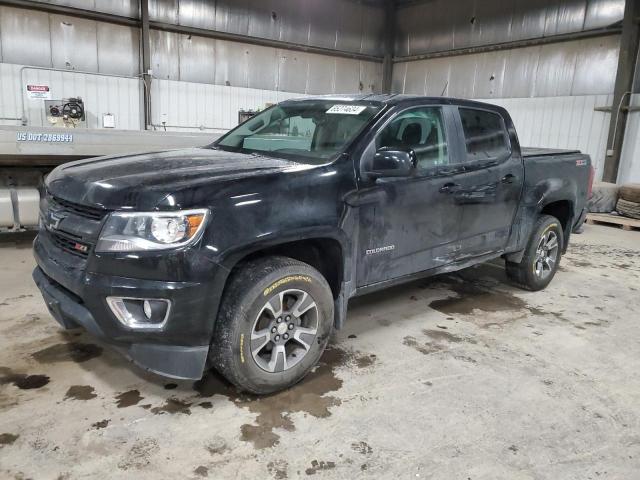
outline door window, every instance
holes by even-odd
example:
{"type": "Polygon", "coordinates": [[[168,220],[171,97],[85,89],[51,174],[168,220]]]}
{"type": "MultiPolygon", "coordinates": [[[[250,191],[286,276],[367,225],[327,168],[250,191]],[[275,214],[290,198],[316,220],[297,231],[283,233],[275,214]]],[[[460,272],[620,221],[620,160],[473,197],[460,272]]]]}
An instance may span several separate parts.
{"type": "Polygon", "coordinates": [[[422,107],[403,112],[393,119],[376,137],[376,149],[383,147],[388,147],[414,150],[417,157],[419,169],[427,169],[431,167],[449,164],[449,159],[443,119],[441,109],[437,107],[422,107]]]}
{"type": "Polygon", "coordinates": [[[484,160],[500,158],[509,155],[510,149],[508,138],[502,117],[495,113],[483,110],[464,108],[459,108],[459,111],[466,143],[467,157],[468,161],[484,160]]]}

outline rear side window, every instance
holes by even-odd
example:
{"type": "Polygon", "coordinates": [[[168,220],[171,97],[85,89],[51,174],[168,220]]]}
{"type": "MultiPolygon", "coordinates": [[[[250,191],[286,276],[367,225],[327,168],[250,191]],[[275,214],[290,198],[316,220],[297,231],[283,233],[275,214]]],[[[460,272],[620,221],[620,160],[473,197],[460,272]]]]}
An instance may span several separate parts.
{"type": "Polygon", "coordinates": [[[468,161],[492,159],[503,157],[510,153],[510,148],[507,134],[502,117],[498,114],[483,110],[463,108],[459,108],[460,116],[462,123],[465,138],[468,161]]]}

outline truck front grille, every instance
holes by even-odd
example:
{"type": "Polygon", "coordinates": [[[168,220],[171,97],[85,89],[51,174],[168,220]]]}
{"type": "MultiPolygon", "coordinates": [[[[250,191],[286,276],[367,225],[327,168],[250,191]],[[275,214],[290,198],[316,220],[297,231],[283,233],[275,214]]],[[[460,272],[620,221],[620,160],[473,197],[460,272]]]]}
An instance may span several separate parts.
{"type": "Polygon", "coordinates": [[[50,238],[55,246],[69,253],[86,259],[92,246],[88,244],[74,239],[71,235],[67,235],[57,232],[49,231],[50,238]]]}
{"type": "Polygon", "coordinates": [[[57,210],[62,211],[92,220],[101,220],[108,212],[107,210],[96,207],[85,206],[56,197],[48,194],[48,199],[50,206],[57,210]]]}

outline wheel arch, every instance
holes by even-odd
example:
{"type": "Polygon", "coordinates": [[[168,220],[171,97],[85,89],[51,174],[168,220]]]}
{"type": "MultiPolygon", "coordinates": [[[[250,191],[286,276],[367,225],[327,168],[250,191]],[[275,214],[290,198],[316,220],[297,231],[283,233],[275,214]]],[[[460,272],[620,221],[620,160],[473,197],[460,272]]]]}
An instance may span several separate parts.
{"type": "Polygon", "coordinates": [[[522,259],[524,255],[526,245],[535,223],[541,215],[549,215],[557,218],[563,229],[563,253],[565,253],[567,248],[571,231],[570,227],[574,216],[574,202],[567,199],[558,198],[527,208],[523,208],[518,221],[514,223],[517,228],[514,238],[516,242],[512,251],[508,250],[504,257],[508,261],[515,263],[519,263],[522,259]]]}
{"type": "Polygon", "coordinates": [[[340,329],[344,323],[346,316],[346,310],[349,293],[345,287],[351,279],[352,274],[350,270],[351,258],[347,239],[338,234],[327,233],[305,236],[299,235],[295,238],[286,238],[279,241],[246,246],[242,249],[226,255],[221,263],[227,273],[222,291],[224,297],[228,283],[234,272],[240,268],[248,261],[268,256],[285,256],[308,264],[320,272],[324,277],[329,285],[334,301],[334,327],[340,329]]]}
{"type": "Polygon", "coordinates": [[[565,253],[568,245],[572,225],[572,220],[574,217],[574,205],[572,201],[568,200],[557,200],[545,204],[540,210],[539,215],[549,215],[555,217],[561,224],[563,231],[563,253],[565,253]]]}
{"type": "Polygon", "coordinates": [[[255,249],[247,253],[236,262],[231,272],[239,268],[248,261],[269,256],[285,256],[308,264],[317,270],[323,275],[330,287],[334,299],[339,296],[344,278],[344,260],[343,247],[339,241],[330,237],[317,237],[285,242],[255,249]]]}
{"type": "Polygon", "coordinates": [[[230,275],[248,261],[267,256],[285,256],[308,264],[317,269],[326,279],[332,291],[333,299],[339,298],[344,281],[350,277],[348,258],[348,249],[346,243],[346,238],[342,238],[340,234],[324,232],[322,234],[298,235],[293,238],[289,237],[271,241],[258,243],[244,247],[226,255],[221,264],[228,270],[230,275]]]}

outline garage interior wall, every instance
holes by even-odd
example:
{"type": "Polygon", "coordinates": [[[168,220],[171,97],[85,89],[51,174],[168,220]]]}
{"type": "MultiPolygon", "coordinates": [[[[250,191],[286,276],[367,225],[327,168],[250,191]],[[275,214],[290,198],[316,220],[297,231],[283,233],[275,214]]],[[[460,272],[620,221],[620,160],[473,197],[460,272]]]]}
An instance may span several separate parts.
{"type": "MultiPolygon", "coordinates": [[[[395,30],[392,92],[477,99],[505,106],[511,112],[523,145],[579,149],[592,155],[599,179],[602,175],[611,112],[604,108],[612,105],[620,40],[619,27],[624,11],[624,0],[395,0],[395,19],[386,18],[384,0],[149,0],[150,34],[151,100],[152,128],[179,131],[224,131],[237,124],[238,110],[254,110],[288,98],[310,94],[382,92],[385,34],[395,30]],[[178,32],[156,25],[173,25],[334,50],[338,55],[306,52],[178,32]],[[576,34],[576,39],[556,41],[552,38],[576,34]],[[505,42],[520,42],[517,48],[504,48],[505,42]]],[[[54,98],[81,96],[86,102],[89,128],[100,128],[103,113],[115,114],[117,129],[138,130],[144,128],[144,98],[139,27],[13,6],[0,6],[0,124],[44,126],[47,121],[40,101],[26,99],[25,83],[50,84],[54,98]]],[[[640,114],[633,111],[628,114],[627,130],[620,163],[619,182],[640,180],[640,114]]],[[[88,10],[137,20],[140,16],[139,0],[50,0],[40,3],[88,10]]],[[[635,94],[630,103],[640,105],[635,94]]]]}
{"type": "Polygon", "coordinates": [[[622,183],[633,182],[640,183],[640,49],[637,55],[635,72],[633,84],[631,91],[629,105],[633,109],[629,112],[621,154],[618,176],[618,183],[622,183]]]}
{"type": "Polygon", "coordinates": [[[596,171],[596,178],[602,178],[610,114],[595,109],[612,105],[620,39],[620,35],[606,33],[595,37],[491,51],[451,55],[465,49],[516,42],[543,38],[605,29],[620,22],[624,12],[624,0],[515,0],[511,1],[495,0],[424,0],[400,5],[398,10],[395,49],[396,62],[393,73],[393,92],[427,95],[442,95],[475,99],[507,107],[514,121],[522,145],[561,148],[577,148],[591,155],[596,171]],[[402,57],[434,54],[439,52],[451,52],[445,56],[402,62],[402,57]]]}
{"type": "MultiPolygon", "coordinates": [[[[152,29],[150,35],[152,82],[152,123],[158,128],[185,130],[226,130],[237,124],[238,109],[253,110],[284,99],[307,94],[381,91],[382,61],[370,61],[289,50],[152,29]]],[[[29,125],[46,125],[40,101],[23,100],[25,84],[40,82],[51,85],[53,98],[79,96],[84,99],[89,116],[88,127],[99,128],[103,113],[116,115],[117,129],[141,129],[143,101],[139,28],[22,8],[0,6],[0,92],[2,124],[19,125],[24,115],[29,125]],[[25,66],[59,69],[65,72],[32,69],[25,66]]],[[[303,1],[293,0],[218,0],[149,0],[150,22],[192,27],[381,57],[384,11],[379,3],[344,0],[303,1]]],[[[138,0],[57,0],[44,2],[139,19],[138,0]]]]}

